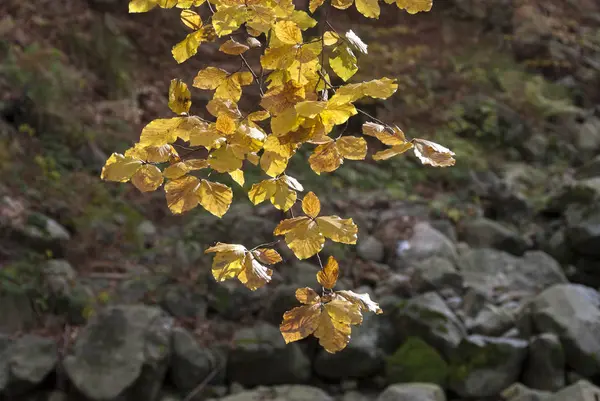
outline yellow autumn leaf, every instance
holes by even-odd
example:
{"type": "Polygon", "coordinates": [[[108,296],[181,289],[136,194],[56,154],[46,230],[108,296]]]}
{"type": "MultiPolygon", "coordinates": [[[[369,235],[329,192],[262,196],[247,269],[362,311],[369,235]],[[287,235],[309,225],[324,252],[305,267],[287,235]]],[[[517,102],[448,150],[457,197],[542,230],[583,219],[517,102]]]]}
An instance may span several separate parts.
{"type": "Polygon", "coordinates": [[[263,121],[269,118],[270,118],[270,114],[268,111],[264,110],[260,110],[249,114],[247,118],[250,121],[256,122],[259,121],[263,121]]]}
{"type": "Polygon", "coordinates": [[[276,250],[268,248],[260,248],[253,251],[252,252],[255,258],[260,262],[265,264],[270,265],[282,262],[283,260],[279,253],[276,250]]]}
{"type": "Polygon", "coordinates": [[[215,124],[215,128],[221,133],[225,135],[231,135],[235,132],[237,128],[237,124],[235,120],[230,117],[226,114],[222,114],[217,117],[217,119],[215,124]]]}
{"type": "Polygon", "coordinates": [[[318,198],[313,192],[309,192],[303,199],[302,204],[302,209],[305,214],[312,218],[316,218],[319,215],[321,208],[320,200],[318,198]]]}
{"type": "Polygon", "coordinates": [[[242,187],[244,186],[245,182],[244,172],[241,170],[239,169],[228,173],[234,181],[239,185],[242,187]]]}
{"type": "Polygon", "coordinates": [[[397,145],[385,150],[377,152],[372,158],[377,161],[384,160],[394,157],[403,153],[413,148],[413,144],[409,142],[403,144],[397,145]]]}
{"type": "MultiPolygon", "coordinates": [[[[213,259],[212,272],[216,281],[221,282],[230,279],[236,278],[248,288],[254,291],[263,286],[271,280],[272,274],[272,270],[261,264],[257,258],[242,245],[218,243],[216,246],[208,248],[204,253],[217,253],[213,259]]],[[[277,263],[271,253],[272,263],[277,263]]]]}
{"type": "Polygon", "coordinates": [[[329,62],[330,66],[333,70],[342,80],[347,81],[358,71],[357,59],[353,52],[348,46],[344,44],[340,44],[334,49],[333,54],[334,57],[329,58],[329,62]]]}
{"type": "Polygon", "coordinates": [[[185,39],[175,45],[172,49],[172,54],[174,58],[179,64],[184,62],[196,54],[201,43],[214,41],[216,37],[212,25],[206,25],[201,28],[187,35],[185,39]]]}
{"type": "Polygon", "coordinates": [[[206,180],[202,180],[198,192],[200,204],[210,213],[218,217],[222,217],[228,210],[232,202],[233,194],[232,189],[223,184],[206,180]]]}
{"type": "Polygon", "coordinates": [[[296,113],[300,116],[309,118],[313,118],[315,117],[325,110],[327,106],[327,102],[323,101],[304,101],[296,104],[295,107],[296,113]]]}
{"type": "MultiPolygon", "coordinates": [[[[280,331],[286,343],[294,342],[305,338],[314,333],[319,326],[321,313],[322,313],[320,301],[320,297],[315,294],[315,296],[319,301],[306,305],[294,308],[284,314],[282,322],[280,326],[280,331]]],[[[306,287],[305,291],[313,291],[306,287]]]]}
{"type": "Polygon", "coordinates": [[[331,46],[337,44],[339,40],[340,39],[338,34],[332,31],[326,31],[323,36],[324,45],[327,46],[331,46]]]}
{"type": "Polygon", "coordinates": [[[156,0],[131,0],[128,7],[129,9],[129,13],[141,13],[149,11],[158,5],[156,0]]]}
{"type": "Polygon", "coordinates": [[[229,145],[225,145],[211,152],[208,160],[210,167],[216,171],[221,173],[225,173],[232,172],[241,168],[243,160],[238,158],[233,148],[229,145]]]}
{"type": "Polygon", "coordinates": [[[447,167],[455,165],[455,160],[453,157],[455,153],[439,144],[423,139],[413,139],[414,147],[414,153],[424,165],[430,165],[436,167],[447,167]]]}
{"type": "Polygon", "coordinates": [[[162,184],[164,179],[160,169],[153,165],[144,165],[135,172],[131,179],[132,184],[142,192],[149,192],[154,191],[159,188],[162,184]]]}
{"type": "Polygon", "coordinates": [[[328,101],[332,104],[345,104],[354,102],[364,97],[369,97],[377,99],[386,99],[393,95],[398,90],[398,85],[395,79],[382,78],[374,80],[351,84],[344,85],[337,89],[336,94],[328,101]]]}
{"type": "Polygon", "coordinates": [[[180,214],[195,208],[199,203],[199,198],[197,193],[200,185],[198,178],[191,176],[183,176],[185,177],[170,181],[164,186],[168,206],[171,211],[176,214],[180,214]]]}
{"type": "Polygon", "coordinates": [[[354,0],[332,0],[331,3],[332,6],[339,9],[346,9],[350,7],[353,4],[354,0]]]}
{"type": "Polygon", "coordinates": [[[191,94],[189,90],[187,85],[182,81],[178,79],[172,79],[169,90],[169,101],[168,105],[171,110],[176,114],[181,114],[188,113],[191,106],[191,94]]]}
{"type": "Polygon", "coordinates": [[[129,156],[147,161],[151,163],[160,163],[180,159],[177,152],[172,145],[168,144],[153,146],[143,146],[138,143],[133,148],[129,149],[125,152],[125,156],[129,156]]]}
{"type": "Polygon", "coordinates": [[[212,17],[212,25],[216,33],[220,37],[230,34],[239,28],[247,20],[247,13],[245,5],[236,5],[234,6],[221,8],[214,13],[212,17]]]}
{"type": "Polygon", "coordinates": [[[250,49],[250,47],[244,44],[238,42],[232,39],[225,41],[220,47],[219,50],[224,53],[226,54],[233,55],[240,55],[250,49]]]}
{"type": "Polygon", "coordinates": [[[332,172],[338,169],[343,162],[343,158],[339,152],[335,142],[317,146],[309,158],[309,163],[312,170],[319,175],[324,172],[332,172]]]}
{"type": "Polygon", "coordinates": [[[355,4],[358,11],[366,17],[369,18],[378,18],[380,14],[380,9],[379,5],[378,0],[355,0],[355,4]]]}
{"type": "Polygon", "coordinates": [[[335,353],[341,351],[346,347],[350,340],[351,329],[349,324],[346,324],[333,319],[332,318],[327,309],[325,309],[320,315],[318,327],[314,334],[315,337],[319,339],[319,343],[328,353],[335,353]]]}
{"type": "Polygon", "coordinates": [[[367,144],[364,138],[351,136],[343,136],[336,141],[336,145],[341,156],[346,159],[355,160],[364,160],[366,156],[367,152],[367,144]]]}
{"type": "Polygon", "coordinates": [[[249,198],[251,202],[255,205],[259,204],[263,202],[268,199],[271,199],[275,192],[276,188],[276,183],[274,179],[267,179],[269,180],[264,180],[259,183],[253,184],[251,188],[248,193],[249,198]]]}
{"type": "Polygon", "coordinates": [[[339,275],[339,265],[336,259],[332,256],[330,256],[325,266],[317,274],[317,280],[320,285],[327,289],[333,289],[337,282],[339,275]]]}
{"type": "Polygon", "coordinates": [[[208,67],[204,69],[199,71],[193,81],[193,86],[200,89],[214,90],[225,81],[228,75],[227,71],[219,68],[213,67],[208,67]]]}
{"type": "Polygon", "coordinates": [[[319,231],[323,236],[332,240],[332,241],[347,244],[356,244],[357,240],[358,227],[353,222],[352,218],[347,219],[343,219],[337,216],[323,216],[316,219],[319,231]]]}
{"type": "Polygon", "coordinates": [[[181,13],[180,18],[183,24],[189,28],[195,31],[200,29],[203,25],[201,16],[194,11],[188,9],[184,9],[181,13]]]}
{"type": "Polygon", "coordinates": [[[344,290],[342,291],[337,291],[336,293],[354,304],[356,304],[360,307],[362,312],[372,312],[378,314],[382,314],[383,312],[379,305],[370,299],[369,294],[358,294],[352,291],[348,290],[344,290]]]}
{"type": "Polygon", "coordinates": [[[101,179],[109,181],[126,182],[141,168],[142,164],[141,160],[131,157],[127,157],[117,153],[113,153],[107,161],[102,169],[101,175],[101,179]]]}
{"type": "Polygon", "coordinates": [[[285,44],[294,45],[302,43],[302,33],[300,27],[295,22],[291,21],[279,21],[274,25],[273,31],[276,36],[281,42],[285,44]]]}
{"type": "Polygon", "coordinates": [[[299,10],[294,10],[290,16],[289,15],[289,20],[297,24],[301,30],[306,30],[313,27],[317,25],[317,21],[308,15],[305,11],[299,10]]]}
{"type": "Polygon", "coordinates": [[[323,4],[325,0],[310,0],[309,5],[309,10],[311,13],[315,13],[316,10],[323,4]]]}
{"type": "Polygon", "coordinates": [[[236,102],[240,99],[242,91],[242,86],[250,85],[253,81],[253,75],[249,72],[238,72],[229,76],[223,81],[219,85],[216,89],[215,98],[229,99],[236,102]]]}
{"type": "Polygon", "coordinates": [[[285,241],[288,246],[293,252],[297,258],[302,260],[312,257],[322,250],[325,241],[325,237],[321,233],[318,226],[315,221],[308,217],[300,217],[282,221],[275,229],[274,235],[285,235],[285,241]]]}
{"type": "Polygon", "coordinates": [[[433,5],[433,0],[396,0],[396,5],[401,9],[405,9],[408,13],[413,14],[420,12],[427,12],[431,10],[433,5]]]}

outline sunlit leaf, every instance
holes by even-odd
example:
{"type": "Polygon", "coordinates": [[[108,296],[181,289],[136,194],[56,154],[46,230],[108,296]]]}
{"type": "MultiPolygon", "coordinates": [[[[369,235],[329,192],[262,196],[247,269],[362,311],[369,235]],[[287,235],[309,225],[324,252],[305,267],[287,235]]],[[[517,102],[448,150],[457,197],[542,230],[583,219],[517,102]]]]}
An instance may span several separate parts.
{"type": "Polygon", "coordinates": [[[149,192],[154,191],[159,188],[162,184],[164,179],[162,174],[160,170],[156,166],[150,165],[145,165],[140,167],[131,178],[132,184],[142,192],[149,192]]]}
{"type": "Polygon", "coordinates": [[[131,157],[127,157],[117,153],[113,153],[107,161],[101,172],[101,178],[108,181],[125,182],[129,181],[132,176],[142,167],[142,161],[131,157]]]}
{"type": "Polygon", "coordinates": [[[245,182],[244,172],[241,170],[239,169],[228,173],[234,181],[239,185],[242,187],[244,186],[245,182]]]}
{"type": "Polygon", "coordinates": [[[238,42],[232,39],[225,41],[220,47],[219,50],[224,53],[231,55],[238,55],[242,54],[247,51],[250,47],[244,44],[238,42]]]}
{"type": "Polygon", "coordinates": [[[358,227],[356,226],[351,218],[347,219],[343,219],[337,216],[323,216],[316,219],[319,230],[325,237],[337,242],[348,244],[356,244],[357,240],[358,227]]]}
{"type": "Polygon", "coordinates": [[[274,32],[276,36],[282,43],[294,45],[302,43],[302,33],[300,28],[296,22],[290,21],[280,21],[275,24],[274,28],[274,32]]]}
{"type": "Polygon", "coordinates": [[[333,256],[330,256],[325,266],[317,274],[317,280],[319,284],[325,288],[330,289],[334,288],[337,282],[339,275],[339,264],[333,256]]]}
{"type": "Polygon", "coordinates": [[[276,250],[268,248],[259,248],[252,252],[256,259],[262,263],[269,265],[279,263],[283,261],[280,255],[276,250]]]}
{"type": "Polygon", "coordinates": [[[433,4],[433,0],[396,0],[396,5],[401,9],[405,9],[408,13],[413,14],[420,12],[426,12],[431,10],[433,4]]]}
{"type": "Polygon", "coordinates": [[[174,58],[178,63],[182,63],[196,54],[201,43],[214,41],[216,36],[212,25],[206,25],[201,28],[187,35],[185,39],[174,46],[172,50],[172,54],[174,58]]]}
{"type": "Polygon", "coordinates": [[[312,218],[316,218],[319,214],[321,209],[321,205],[319,200],[317,196],[313,192],[309,192],[304,198],[302,202],[302,206],[303,212],[307,215],[312,218]]]}
{"type": "Polygon", "coordinates": [[[456,163],[453,157],[455,153],[448,149],[436,143],[422,139],[413,139],[414,147],[414,152],[423,164],[430,165],[436,167],[447,167],[452,166],[456,163]]]}
{"type": "Polygon", "coordinates": [[[164,187],[168,206],[171,211],[176,214],[180,214],[195,208],[199,203],[199,198],[197,193],[200,185],[198,178],[191,176],[185,176],[176,180],[169,181],[164,187]]]}
{"type": "Polygon", "coordinates": [[[182,81],[178,79],[172,79],[169,90],[169,107],[173,112],[177,114],[181,114],[188,113],[191,106],[191,94],[186,84],[182,81]]]}
{"type": "Polygon", "coordinates": [[[336,47],[333,52],[333,57],[329,59],[329,63],[334,72],[339,76],[342,80],[347,81],[358,71],[357,59],[353,52],[347,45],[341,44],[336,47]]]}
{"type": "Polygon", "coordinates": [[[206,180],[202,180],[198,192],[200,204],[210,213],[218,217],[222,217],[228,210],[232,202],[233,194],[232,189],[223,184],[206,180]]]}
{"type": "Polygon", "coordinates": [[[207,67],[206,69],[200,70],[194,79],[193,86],[201,89],[214,90],[225,81],[228,75],[227,71],[219,68],[213,67],[207,67]]]}
{"type": "Polygon", "coordinates": [[[356,7],[359,12],[368,18],[378,18],[380,14],[380,8],[377,0],[355,0],[356,7]]]}
{"type": "Polygon", "coordinates": [[[129,3],[129,12],[132,13],[140,13],[149,11],[158,5],[156,0],[131,0],[129,3]]]}
{"type": "Polygon", "coordinates": [[[180,17],[183,24],[189,28],[195,31],[200,29],[203,25],[201,16],[194,11],[187,9],[183,9],[180,17]]]}

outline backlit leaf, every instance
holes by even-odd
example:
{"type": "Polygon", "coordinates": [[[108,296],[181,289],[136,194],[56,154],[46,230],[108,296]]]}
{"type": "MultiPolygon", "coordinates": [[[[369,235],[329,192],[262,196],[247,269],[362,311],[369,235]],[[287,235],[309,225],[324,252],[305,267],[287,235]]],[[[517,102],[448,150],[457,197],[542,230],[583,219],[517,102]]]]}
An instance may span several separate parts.
{"type": "Polygon", "coordinates": [[[149,11],[158,5],[156,0],[131,0],[129,3],[129,13],[140,13],[149,11]]]}
{"type": "Polygon", "coordinates": [[[401,9],[405,9],[408,13],[413,14],[420,12],[426,12],[431,10],[433,4],[433,0],[396,0],[396,5],[401,9]]]}
{"type": "Polygon", "coordinates": [[[274,32],[276,36],[282,43],[287,44],[295,45],[296,44],[302,43],[302,33],[300,27],[295,22],[291,21],[280,21],[275,24],[274,28],[274,32]]]}
{"type": "Polygon", "coordinates": [[[200,204],[210,213],[218,217],[222,217],[228,210],[232,202],[233,194],[232,189],[223,184],[206,180],[202,180],[199,188],[198,195],[200,200],[200,204]]]}
{"type": "Polygon", "coordinates": [[[356,226],[351,218],[347,219],[342,219],[337,216],[325,216],[323,217],[318,217],[316,220],[319,230],[325,237],[337,242],[348,244],[356,244],[357,240],[358,227],[356,226]]]}
{"type": "Polygon", "coordinates": [[[452,166],[456,163],[453,157],[455,153],[448,149],[436,143],[422,139],[413,139],[414,147],[414,152],[423,164],[430,165],[436,167],[447,167],[452,166]]]}
{"type": "Polygon", "coordinates": [[[331,3],[332,6],[339,9],[346,9],[350,7],[353,4],[354,0],[332,0],[331,3]]]}
{"type": "Polygon", "coordinates": [[[358,71],[357,59],[351,49],[346,45],[339,45],[335,48],[333,53],[334,57],[330,58],[329,61],[330,65],[333,70],[342,80],[347,81],[358,71]]]}
{"type": "Polygon", "coordinates": [[[352,160],[361,160],[365,159],[367,152],[367,144],[364,138],[351,136],[344,136],[339,139],[336,142],[339,152],[344,158],[352,160]]]}
{"type": "Polygon", "coordinates": [[[380,13],[380,8],[377,0],[355,0],[357,10],[367,18],[378,18],[380,13]]]}
{"type": "Polygon", "coordinates": [[[247,14],[244,5],[238,5],[240,6],[226,7],[217,10],[212,17],[212,25],[217,35],[220,37],[227,35],[238,29],[246,20],[247,14]]]}
{"type": "Polygon", "coordinates": [[[187,9],[183,9],[180,17],[183,24],[189,28],[195,31],[200,29],[203,25],[201,16],[194,11],[187,9]]]}
{"type": "Polygon", "coordinates": [[[319,327],[321,314],[322,314],[320,303],[315,303],[294,308],[292,310],[285,312],[280,328],[283,337],[286,343],[294,342],[305,338],[314,333],[317,328],[319,327]]]}
{"type": "Polygon", "coordinates": [[[223,82],[224,82],[228,75],[227,71],[219,68],[213,67],[207,67],[206,69],[200,70],[194,79],[193,86],[202,89],[213,90],[217,88],[223,82]]]}
{"type": "Polygon", "coordinates": [[[404,143],[382,151],[377,152],[372,158],[377,161],[382,160],[386,160],[401,154],[413,148],[413,144],[409,142],[408,143],[404,143]]]}
{"type": "Polygon", "coordinates": [[[186,84],[182,81],[178,79],[172,79],[169,90],[169,108],[176,114],[181,114],[188,113],[191,106],[191,94],[186,84]]]}
{"type": "Polygon", "coordinates": [[[323,4],[325,0],[310,0],[309,5],[309,9],[311,13],[313,13],[323,4]]]}
{"type": "Polygon", "coordinates": [[[244,172],[241,170],[239,169],[228,173],[234,181],[239,185],[242,187],[244,186],[245,182],[244,172]]]}
{"type": "Polygon", "coordinates": [[[136,171],[136,172],[131,178],[132,184],[142,192],[149,192],[154,191],[159,188],[162,184],[164,179],[160,169],[153,165],[144,165],[136,171]]]}
{"type": "Polygon", "coordinates": [[[327,289],[331,289],[335,287],[339,276],[339,264],[333,256],[330,256],[324,268],[317,273],[317,280],[320,285],[327,289]]]}
{"type": "Polygon", "coordinates": [[[312,218],[316,218],[319,214],[321,209],[321,205],[319,200],[317,196],[312,192],[310,192],[303,198],[302,205],[303,212],[307,215],[312,218]]]}
{"type": "Polygon", "coordinates": [[[174,46],[172,50],[172,54],[174,58],[178,63],[182,63],[196,54],[201,43],[214,41],[215,37],[215,32],[212,25],[206,25],[201,28],[187,35],[185,39],[174,46]]]}
{"type": "Polygon", "coordinates": [[[101,173],[101,179],[109,181],[126,182],[141,168],[142,164],[141,160],[130,157],[126,157],[114,152],[106,162],[101,173]]]}
{"type": "Polygon", "coordinates": [[[219,50],[224,53],[231,55],[238,55],[242,54],[247,51],[250,47],[244,44],[238,42],[232,39],[231,39],[229,40],[228,40],[220,46],[219,50]]]}
{"type": "Polygon", "coordinates": [[[195,208],[199,202],[199,198],[197,192],[200,185],[198,178],[191,176],[185,176],[176,180],[169,181],[164,187],[168,206],[171,211],[176,214],[180,214],[195,208]]]}
{"type": "Polygon", "coordinates": [[[383,312],[377,303],[371,300],[369,294],[358,294],[352,291],[346,290],[336,292],[338,294],[354,304],[358,304],[363,312],[367,311],[372,312],[378,314],[382,314],[383,312]]]}
{"type": "Polygon", "coordinates": [[[255,258],[262,263],[269,265],[279,263],[283,261],[281,256],[276,250],[268,248],[259,248],[252,252],[255,258]]]}

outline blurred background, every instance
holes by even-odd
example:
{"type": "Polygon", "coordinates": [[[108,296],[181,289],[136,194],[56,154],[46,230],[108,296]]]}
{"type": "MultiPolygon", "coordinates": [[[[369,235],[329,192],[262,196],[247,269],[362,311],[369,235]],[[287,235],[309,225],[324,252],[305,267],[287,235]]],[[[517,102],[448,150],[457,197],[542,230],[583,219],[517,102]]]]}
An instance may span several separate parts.
{"type": "MultiPolygon", "coordinates": [[[[322,198],[326,212],[354,218],[360,229],[357,247],[328,243],[322,256],[336,255],[343,273],[339,288],[368,292],[382,306],[385,315],[367,317],[346,350],[332,356],[319,348],[314,338],[286,346],[277,329],[284,311],[296,305],[295,287],[315,286],[316,260],[298,262],[284,246],[278,246],[285,259],[266,288],[251,292],[236,282],[215,284],[204,249],[218,241],[254,246],[272,240],[272,229],[285,216],[270,205],[253,207],[239,187],[230,211],[220,220],[198,208],[182,216],[170,215],[162,192],[141,194],[132,185],[101,182],[100,171],[111,152],[129,149],[149,120],[172,115],[167,106],[168,84],[175,77],[191,83],[198,70],[210,65],[237,70],[239,60],[218,52],[218,44],[201,45],[197,56],[178,66],[169,50],[187,34],[175,9],[128,15],[126,0],[0,1],[0,400],[186,401],[220,397],[229,401],[273,400],[308,401],[442,401],[447,400],[598,401],[600,379],[600,7],[597,0],[435,0],[432,12],[411,15],[384,4],[379,21],[363,19],[354,8],[329,16],[338,31],[354,30],[368,45],[368,55],[361,55],[355,82],[385,76],[399,80],[399,92],[386,102],[363,102],[359,106],[381,120],[399,125],[409,137],[432,139],[456,152],[456,166],[442,170],[424,166],[410,153],[384,162],[347,162],[335,173],[316,176],[307,164],[308,148],[292,159],[289,173],[322,198]]],[[[200,113],[212,94],[192,88],[193,112],[200,113]]],[[[240,107],[249,109],[258,103],[258,94],[246,89],[240,107]]],[[[347,132],[359,135],[364,117],[353,117],[347,132]]],[[[261,177],[247,175],[246,190],[261,177]]],[[[371,153],[378,143],[369,141],[371,153]]]]}

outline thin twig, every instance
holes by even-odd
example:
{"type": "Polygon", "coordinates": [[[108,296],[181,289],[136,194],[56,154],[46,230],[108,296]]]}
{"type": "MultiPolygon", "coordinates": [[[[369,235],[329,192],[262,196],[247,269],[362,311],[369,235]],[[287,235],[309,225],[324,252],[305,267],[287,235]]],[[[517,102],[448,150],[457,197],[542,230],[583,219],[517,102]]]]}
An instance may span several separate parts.
{"type": "Polygon", "coordinates": [[[239,55],[242,61],[248,69],[252,75],[255,81],[258,85],[261,96],[264,96],[264,92],[259,78],[255,72],[253,70],[247,61],[243,54],[239,55]]]}

